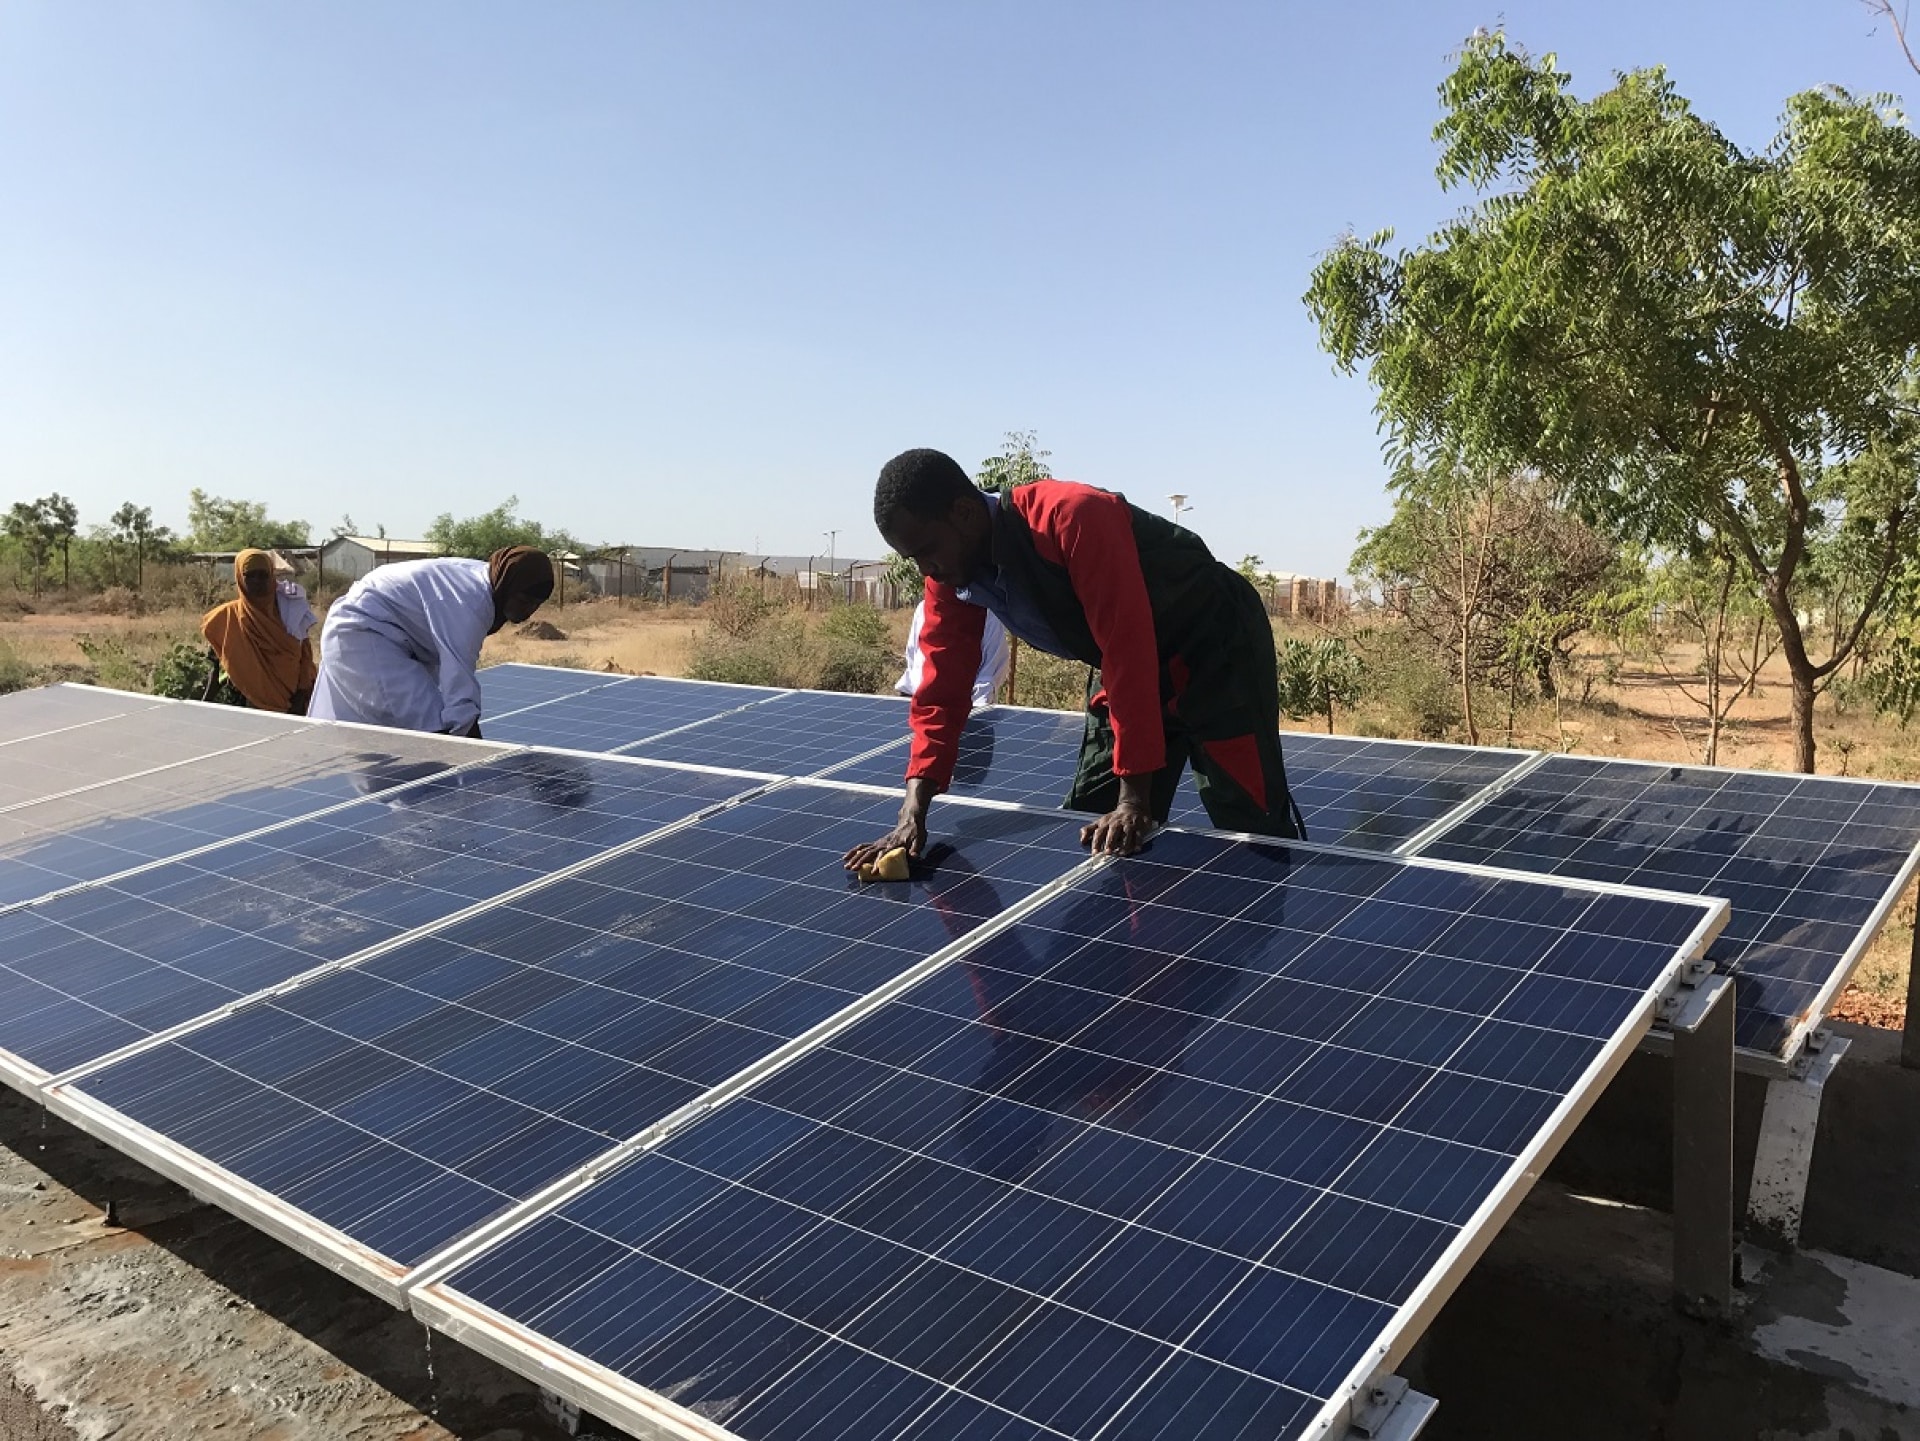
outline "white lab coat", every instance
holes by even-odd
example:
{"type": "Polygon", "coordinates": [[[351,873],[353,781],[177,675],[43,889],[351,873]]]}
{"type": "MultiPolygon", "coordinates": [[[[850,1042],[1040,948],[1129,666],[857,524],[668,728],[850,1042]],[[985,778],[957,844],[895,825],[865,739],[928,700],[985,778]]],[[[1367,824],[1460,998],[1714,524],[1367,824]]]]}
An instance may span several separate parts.
{"type": "Polygon", "coordinates": [[[486,561],[446,558],[385,565],[372,570],[330,607],[323,627],[320,669],[308,715],[315,718],[362,722],[418,731],[463,733],[480,718],[481,696],[477,673],[481,648],[494,622],[494,601],[486,561]]]}
{"type": "MultiPolygon", "coordinates": [[[[973,689],[972,698],[974,706],[985,706],[992,702],[997,691],[1006,678],[1010,663],[1009,635],[997,616],[987,610],[982,641],[982,658],[973,689]]],[[[901,695],[912,696],[921,682],[924,668],[924,656],[918,643],[924,619],[924,600],[915,606],[905,647],[906,669],[893,688],[901,695]]]]}

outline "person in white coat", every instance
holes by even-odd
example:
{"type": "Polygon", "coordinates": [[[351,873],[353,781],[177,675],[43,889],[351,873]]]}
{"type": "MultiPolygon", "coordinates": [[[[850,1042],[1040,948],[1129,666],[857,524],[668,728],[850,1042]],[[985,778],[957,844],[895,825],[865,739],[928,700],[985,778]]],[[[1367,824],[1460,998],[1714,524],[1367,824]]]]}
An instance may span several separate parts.
{"type": "Polygon", "coordinates": [[[379,567],[363,577],[329,609],[322,632],[321,663],[308,714],[312,718],[360,722],[396,728],[476,737],[480,736],[481,696],[477,673],[483,640],[506,624],[527,621],[554,590],[554,574],[549,557],[532,547],[514,546],[497,551],[486,561],[446,557],[379,567]]]}
{"type": "MultiPolygon", "coordinates": [[[[1008,633],[998,617],[988,611],[982,642],[982,658],[972,691],[972,704],[977,707],[991,704],[1007,676],[1010,666],[1010,646],[1008,633]]],[[[919,643],[924,616],[924,600],[915,606],[905,647],[906,669],[893,688],[899,694],[911,697],[919,687],[923,670],[923,656],[919,643]]]]}

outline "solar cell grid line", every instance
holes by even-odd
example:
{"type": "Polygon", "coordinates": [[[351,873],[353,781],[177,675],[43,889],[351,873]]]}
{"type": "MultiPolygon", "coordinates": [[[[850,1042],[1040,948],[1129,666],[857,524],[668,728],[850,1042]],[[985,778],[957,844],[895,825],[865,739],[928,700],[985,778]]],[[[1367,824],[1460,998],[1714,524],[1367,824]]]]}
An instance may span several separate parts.
{"type": "Polygon", "coordinates": [[[63,683],[0,695],[0,747],[59,731],[79,728],[103,719],[161,707],[166,703],[162,699],[104,688],[63,683]]]}
{"type": "Polygon", "coordinates": [[[21,739],[0,750],[0,807],[36,800],[256,742],[300,724],[296,721],[232,707],[169,701],[152,709],[104,718],[85,726],[21,739]]]}
{"type": "Polygon", "coordinates": [[[1737,1040],[1743,1064],[1769,1070],[1788,1063],[1846,982],[1920,862],[1920,787],[1863,779],[1715,769],[1555,755],[1430,839],[1421,854],[1545,874],[1622,881],[1723,898],[1732,903],[1732,919],[1710,953],[1718,968],[1733,975],[1737,994],[1737,1040]]]}
{"type": "Polygon", "coordinates": [[[409,1289],[421,1319],[641,1434],[771,1441],[825,1438],[1278,1438],[1326,1434],[1368,1377],[1394,1366],[1651,1021],[1658,998],[1725,918],[1725,903],[1572,882],[1566,885],[1334,850],[1163,831],[1144,855],[1104,866],[719,1107],[409,1289]]]}
{"type": "Polygon", "coordinates": [[[276,829],[267,835],[221,845],[0,915],[0,1079],[25,1089],[224,1007],[593,859],[765,783],[720,772],[516,751],[276,829]]]}
{"type": "Polygon", "coordinates": [[[752,770],[801,777],[811,776],[879,749],[904,742],[907,732],[907,703],[904,698],[828,692],[797,691],[773,697],[745,709],[685,727],[667,735],[623,747],[616,753],[665,760],[703,760],[752,770]]]}
{"type": "Polygon", "coordinates": [[[0,912],[80,885],[105,880],[165,860],[253,835],[365,797],[369,790],[409,783],[441,769],[502,754],[506,748],[466,740],[311,723],[239,748],[0,810],[0,912]]]}
{"type": "Polygon", "coordinates": [[[219,1200],[400,1305],[396,1279],[464,1235],[683,1113],[714,1104],[872,992],[1012,913],[1088,862],[1071,821],[986,809],[955,826],[935,863],[909,884],[861,887],[839,868],[840,854],[887,819],[887,803],[860,793],[785,784],[449,925],[50,1087],[53,1109],[219,1200]]]}
{"type": "Polygon", "coordinates": [[[482,704],[482,723],[499,719],[523,709],[618,683],[624,676],[564,667],[550,667],[517,662],[482,667],[478,673],[482,704]]]}
{"type": "Polygon", "coordinates": [[[648,677],[626,677],[613,684],[523,709],[497,723],[483,722],[487,736],[519,743],[591,753],[611,753],[765,701],[786,692],[713,683],[648,677]]]}

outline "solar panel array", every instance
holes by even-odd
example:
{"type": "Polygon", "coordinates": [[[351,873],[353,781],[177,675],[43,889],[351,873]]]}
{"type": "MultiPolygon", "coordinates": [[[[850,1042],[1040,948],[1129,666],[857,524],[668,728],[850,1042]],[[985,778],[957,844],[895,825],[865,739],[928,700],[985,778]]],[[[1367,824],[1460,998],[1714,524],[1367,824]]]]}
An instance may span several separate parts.
{"type": "Polygon", "coordinates": [[[1427,843],[1423,853],[1442,858],[1725,898],[1733,915],[1710,955],[1736,978],[1738,1045],[1768,1054],[1784,1053],[1823,1014],[1915,868],[1920,846],[1920,787],[1797,775],[1782,775],[1559,756],[1545,762],[1427,843]]]}
{"type": "Polygon", "coordinates": [[[754,783],[743,778],[524,752],[480,760],[295,822],[0,915],[0,1078],[37,1080],[89,1062],[117,1048],[545,877],[742,792],[754,783]]]}
{"type": "Polygon", "coordinates": [[[766,795],[262,1003],[87,1076],[73,1088],[338,1233],[352,1246],[402,1270],[626,1137],[638,1133],[1081,862],[1073,823],[1059,819],[986,812],[957,829],[949,863],[913,886],[860,888],[839,870],[840,853],[887,822],[887,804],[857,793],[791,788],[766,795]]]}
{"type": "Polygon", "coordinates": [[[1288,735],[1289,774],[1315,836],[1378,852],[1408,846],[1588,879],[1512,879],[1445,863],[1164,831],[1142,858],[1091,862],[1057,806],[1077,748],[1079,719],[1007,709],[980,713],[913,881],[862,887],[839,870],[839,853],[890,826],[905,750],[903,701],[501,666],[482,675],[489,739],[541,750],[331,726],[63,688],[0,701],[0,842],[0,1077],[465,1339],[640,1424],[706,1437],[1293,1436],[1325,1423],[1458,1277],[1486,1225],[1528,1181],[1649,1022],[1657,993],[1717,926],[1724,904],[1621,890],[1613,880],[1776,903],[1725,959],[1750,977],[1783,946],[1822,956],[1883,914],[1833,909],[1902,874],[1912,789],[1852,786],[1846,815],[1823,789],[1795,789],[1767,810],[1743,788],[1680,802],[1581,782],[1574,813],[1550,807],[1555,762],[1511,752],[1288,735]],[[1691,834],[1723,800],[1744,819],[1717,872],[1655,858],[1708,853],[1691,834]],[[1825,826],[1817,855],[1789,842],[1825,826]]]}
{"type": "Polygon", "coordinates": [[[1420,866],[1167,834],[1142,857],[1102,870],[873,1011],[742,1096],[493,1246],[434,1288],[429,1314],[487,1311],[737,1435],[768,1441],[846,1435],[1024,1437],[1295,1436],[1338,1406],[1418,1289],[1463,1243],[1469,1220],[1526,1170],[1528,1153],[1577,1084],[1622,1038],[1704,921],[1697,905],[1541,887],[1420,866]]]}

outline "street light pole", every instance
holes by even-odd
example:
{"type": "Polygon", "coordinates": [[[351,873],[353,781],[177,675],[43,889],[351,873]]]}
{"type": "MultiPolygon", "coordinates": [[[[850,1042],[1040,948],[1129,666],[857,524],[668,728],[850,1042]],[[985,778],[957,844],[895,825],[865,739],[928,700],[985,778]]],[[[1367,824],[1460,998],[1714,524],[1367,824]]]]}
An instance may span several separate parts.
{"type": "Polygon", "coordinates": [[[1172,518],[1175,524],[1178,524],[1182,512],[1192,508],[1187,504],[1188,495],[1184,493],[1173,493],[1167,497],[1172,507],[1172,518]]]}

